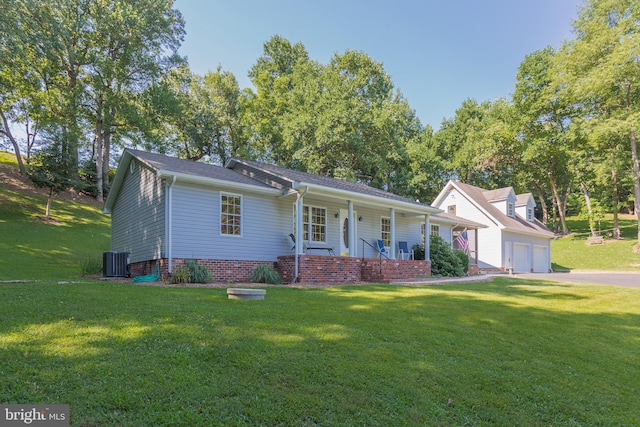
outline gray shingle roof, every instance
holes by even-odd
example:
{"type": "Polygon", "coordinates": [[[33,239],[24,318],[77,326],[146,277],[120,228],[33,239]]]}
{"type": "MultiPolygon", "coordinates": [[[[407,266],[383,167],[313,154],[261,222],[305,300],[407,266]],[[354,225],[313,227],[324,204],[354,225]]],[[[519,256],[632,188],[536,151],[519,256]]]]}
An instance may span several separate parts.
{"type": "Polygon", "coordinates": [[[504,195],[504,190],[512,191],[510,187],[498,190],[487,191],[481,188],[459,182],[454,182],[456,186],[474,200],[477,205],[498,221],[506,228],[516,231],[543,234],[553,238],[554,235],[546,226],[536,219],[529,221],[516,214],[514,218],[510,217],[492,204],[489,200],[500,200],[496,198],[504,195]],[[486,198],[488,194],[491,199],[486,198]]]}
{"type": "Polygon", "coordinates": [[[377,197],[400,202],[413,204],[417,206],[428,206],[426,205],[389,192],[371,187],[364,184],[346,181],[335,178],[312,174],[265,163],[250,160],[233,158],[228,166],[234,168],[234,162],[254,168],[282,178],[291,183],[292,186],[297,183],[302,183],[314,185],[371,196],[377,197]]]}
{"type": "Polygon", "coordinates": [[[170,172],[202,178],[206,178],[231,182],[265,188],[269,187],[268,185],[240,174],[232,170],[220,166],[187,160],[177,158],[138,150],[126,149],[133,155],[140,160],[159,171],[164,172],[170,172]]]}

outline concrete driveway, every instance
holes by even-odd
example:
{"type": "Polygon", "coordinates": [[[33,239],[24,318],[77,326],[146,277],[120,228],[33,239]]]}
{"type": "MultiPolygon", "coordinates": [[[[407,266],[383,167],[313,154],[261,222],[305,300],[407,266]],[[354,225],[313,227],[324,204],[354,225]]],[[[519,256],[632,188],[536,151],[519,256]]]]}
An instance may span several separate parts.
{"type": "Polygon", "coordinates": [[[526,273],[514,274],[513,277],[542,280],[547,280],[578,283],[597,284],[620,286],[640,288],[640,273],[614,272],[603,272],[573,271],[572,272],[538,273],[526,273]]]}

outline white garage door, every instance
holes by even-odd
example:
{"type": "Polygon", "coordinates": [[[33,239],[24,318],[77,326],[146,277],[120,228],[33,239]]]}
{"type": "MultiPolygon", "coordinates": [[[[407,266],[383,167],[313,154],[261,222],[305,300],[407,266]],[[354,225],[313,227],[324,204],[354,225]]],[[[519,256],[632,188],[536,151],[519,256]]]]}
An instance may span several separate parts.
{"type": "Polygon", "coordinates": [[[529,245],[523,244],[513,243],[513,264],[514,272],[519,273],[527,273],[531,271],[530,264],[529,249],[529,245]]]}
{"type": "Polygon", "coordinates": [[[549,267],[548,248],[544,246],[534,246],[533,251],[533,272],[538,273],[545,273],[549,272],[549,267]]]}

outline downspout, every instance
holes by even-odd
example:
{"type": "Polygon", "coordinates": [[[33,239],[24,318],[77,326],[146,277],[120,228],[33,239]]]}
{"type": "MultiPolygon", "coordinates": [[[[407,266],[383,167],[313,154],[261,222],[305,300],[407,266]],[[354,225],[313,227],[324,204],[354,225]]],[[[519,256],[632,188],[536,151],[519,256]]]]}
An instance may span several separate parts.
{"type": "Polygon", "coordinates": [[[295,233],[296,241],[295,251],[294,270],[294,278],[292,283],[296,283],[298,281],[299,273],[299,256],[302,252],[303,240],[302,217],[303,219],[303,199],[305,195],[309,189],[308,185],[303,192],[297,194],[296,205],[295,233]]]}
{"type": "Polygon", "coordinates": [[[168,274],[171,275],[172,273],[172,257],[173,259],[172,249],[172,188],[175,183],[177,178],[173,174],[171,182],[167,184],[167,212],[166,216],[167,220],[167,249],[168,267],[167,265],[168,274]]]}

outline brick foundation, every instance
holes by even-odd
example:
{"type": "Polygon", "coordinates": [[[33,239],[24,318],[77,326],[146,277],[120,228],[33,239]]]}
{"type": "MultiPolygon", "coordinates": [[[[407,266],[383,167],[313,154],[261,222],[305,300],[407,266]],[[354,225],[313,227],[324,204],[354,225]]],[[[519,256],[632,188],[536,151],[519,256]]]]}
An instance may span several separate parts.
{"type": "MultiPolygon", "coordinates": [[[[398,260],[371,258],[355,258],[339,256],[326,256],[302,254],[299,259],[299,272],[298,281],[304,283],[350,283],[363,282],[384,283],[420,281],[431,277],[431,261],[398,260]]],[[[221,260],[203,259],[195,260],[198,264],[206,267],[211,271],[216,282],[249,282],[251,273],[257,265],[269,265],[277,269],[284,283],[290,283],[294,280],[295,268],[295,255],[277,257],[279,262],[235,260],[221,260]]],[[[168,259],[150,261],[134,263],[130,265],[131,277],[157,273],[159,262],[161,275],[164,280],[168,277],[168,259]]],[[[185,264],[189,260],[181,259],[173,259],[173,270],[185,264]]],[[[480,273],[477,264],[471,264],[469,270],[468,275],[476,275],[480,273]]]]}
{"type": "MultiPolygon", "coordinates": [[[[207,268],[212,274],[215,282],[249,282],[251,273],[257,265],[268,265],[274,267],[275,263],[267,261],[229,260],[207,259],[196,259],[196,263],[207,268]]],[[[153,274],[157,274],[157,263],[160,263],[161,278],[165,280],[168,276],[168,259],[159,260],[134,263],[130,265],[131,276],[134,277],[140,275],[153,274]]],[[[193,259],[173,259],[173,271],[193,259]]]]}

